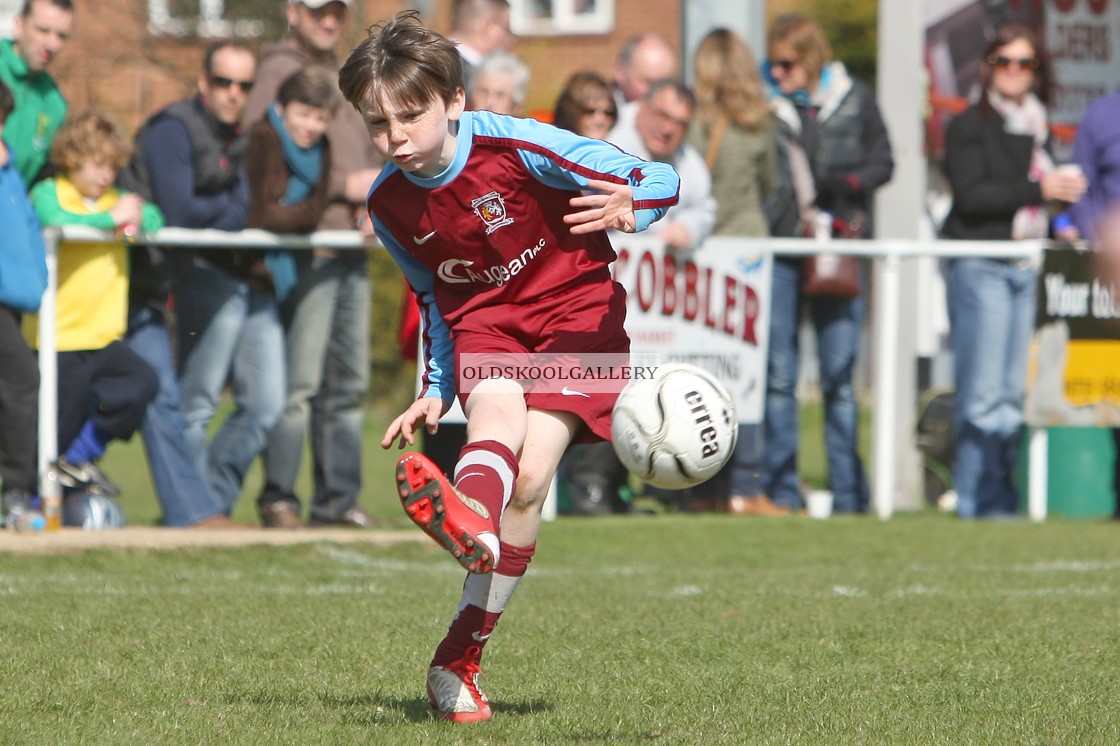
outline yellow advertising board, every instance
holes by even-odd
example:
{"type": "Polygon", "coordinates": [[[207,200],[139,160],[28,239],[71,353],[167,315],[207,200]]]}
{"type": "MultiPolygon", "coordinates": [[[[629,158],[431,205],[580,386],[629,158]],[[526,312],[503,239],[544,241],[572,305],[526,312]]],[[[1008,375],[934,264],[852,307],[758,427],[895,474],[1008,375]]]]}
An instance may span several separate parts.
{"type": "Polygon", "coordinates": [[[1120,427],[1120,300],[1117,286],[1098,277],[1094,252],[1058,247],[1046,251],[1038,281],[1036,324],[1030,354],[1026,416],[1029,425],[1037,427],[1120,427]]]}

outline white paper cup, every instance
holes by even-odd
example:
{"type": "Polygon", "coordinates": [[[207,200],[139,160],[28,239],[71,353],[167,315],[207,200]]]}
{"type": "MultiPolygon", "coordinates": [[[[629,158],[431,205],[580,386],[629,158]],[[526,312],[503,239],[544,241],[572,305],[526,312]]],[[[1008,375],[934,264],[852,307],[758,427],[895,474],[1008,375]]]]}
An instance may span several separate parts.
{"type": "Polygon", "coordinates": [[[1073,177],[1083,177],[1083,171],[1080,165],[1076,164],[1063,164],[1056,168],[1057,171],[1065,175],[1073,177]]]}
{"type": "Polygon", "coordinates": [[[832,229],[833,217],[830,213],[824,212],[818,212],[815,218],[814,233],[814,237],[819,240],[832,240],[832,229]]]}
{"type": "Polygon", "coordinates": [[[826,490],[815,490],[807,493],[806,498],[807,511],[810,518],[817,519],[826,519],[830,517],[832,512],[833,496],[831,492],[826,490]]]}

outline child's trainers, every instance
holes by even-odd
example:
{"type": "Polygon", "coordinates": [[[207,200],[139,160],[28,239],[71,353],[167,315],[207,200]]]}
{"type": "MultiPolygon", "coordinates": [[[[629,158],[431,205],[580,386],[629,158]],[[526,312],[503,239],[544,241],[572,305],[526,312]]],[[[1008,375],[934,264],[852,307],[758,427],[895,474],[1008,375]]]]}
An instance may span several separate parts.
{"type": "Polygon", "coordinates": [[[469,657],[446,666],[432,666],[427,673],[427,695],[430,703],[442,719],[456,723],[470,723],[490,720],[492,716],[491,708],[487,698],[478,687],[477,681],[480,674],[480,667],[476,657],[469,657]]]}
{"type": "Polygon", "coordinates": [[[484,574],[492,571],[498,560],[498,540],[493,530],[493,523],[488,511],[482,504],[458,492],[438,467],[422,454],[410,453],[399,458],[396,474],[399,494],[406,513],[423,530],[451,553],[469,572],[484,574]]]}
{"type": "Polygon", "coordinates": [[[90,492],[111,497],[115,497],[121,495],[121,489],[109,479],[94,461],[88,461],[77,464],[70,463],[64,456],[60,456],[54,466],[60,484],[64,487],[75,489],[84,489],[90,492]]]}

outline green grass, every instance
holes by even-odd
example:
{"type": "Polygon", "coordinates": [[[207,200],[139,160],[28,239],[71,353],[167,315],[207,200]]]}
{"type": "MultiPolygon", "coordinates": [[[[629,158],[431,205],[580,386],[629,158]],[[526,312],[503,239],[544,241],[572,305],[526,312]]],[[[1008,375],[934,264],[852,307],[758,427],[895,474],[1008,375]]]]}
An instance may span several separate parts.
{"type": "Polygon", "coordinates": [[[152,552],[101,551],[52,557],[0,556],[0,625],[4,655],[0,743],[570,744],[1114,744],[1120,741],[1120,549],[1113,524],[1084,522],[963,524],[948,516],[926,513],[880,522],[873,519],[743,519],[705,514],[561,520],[545,526],[531,570],[488,648],[483,683],[494,703],[495,720],[482,726],[456,727],[431,719],[423,695],[423,671],[457,601],[461,577],[456,565],[434,546],[312,545],[152,552]]]}

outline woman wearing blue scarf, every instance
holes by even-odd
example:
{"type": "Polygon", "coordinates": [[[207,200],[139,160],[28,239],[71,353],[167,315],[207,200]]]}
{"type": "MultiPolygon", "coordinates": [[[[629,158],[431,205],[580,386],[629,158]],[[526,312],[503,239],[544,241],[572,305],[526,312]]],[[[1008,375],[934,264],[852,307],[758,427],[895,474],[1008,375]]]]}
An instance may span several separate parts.
{"type": "MultiPolygon", "coordinates": [[[[330,158],[329,143],[324,134],[341,98],[327,71],[316,66],[307,66],[288,78],[279,89],[276,102],[269,108],[267,117],[251,129],[246,164],[250,185],[250,205],[247,226],[279,233],[309,233],[315,230],[320,217],[326,208],[330,158]]],[[[286,251],[271,251],[264,258],[271,274],[278,302],[283,302],[296,284],[297,277],[295,259],[286,251]]]]}
{"type": "MultiPolygon", "coordinates": [[[[851,77],[842,63],[832,59],[831,48],[818,22],[802,14],[784,14],[775,19],[768,33],[768,58],[762,70],[771,88],[769,99],[778,122],[779,186],[766,207],[772,236],[802,236],[818,212],[827,212],[843,224],[863,223],[863,235],[871,235],[870,214],[874,190],[890,180],[894,162],[885,127],[870,86],[851,77]]],[[[806,306],[816,331],[821,391],[825,407],[825,441],[828,465],[828,487],[833,495],[835,513],[863,513],[869,509],[869,489],[857,447],[858,408],[852,380],[865,308],[866,282],[857,297],[815,295],[802,299],[803,266],[800,258],[780,257],[774,262],[764,429],[764,478],[766,493],[775,504],[797,511],[804,505],[797,465],[798,439],[798,403],[796,397],[800,358],[798,335],[801,309],[806,306]]]]}

